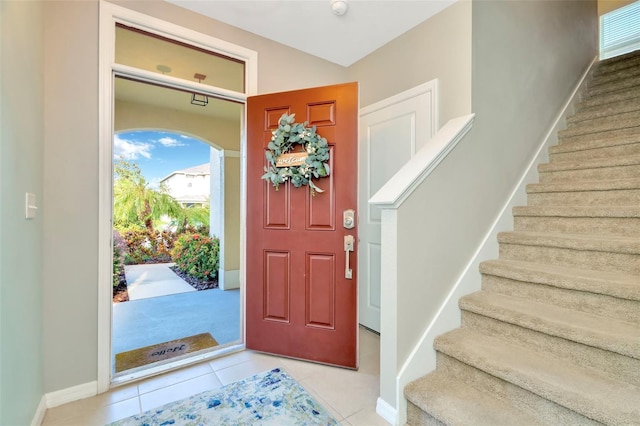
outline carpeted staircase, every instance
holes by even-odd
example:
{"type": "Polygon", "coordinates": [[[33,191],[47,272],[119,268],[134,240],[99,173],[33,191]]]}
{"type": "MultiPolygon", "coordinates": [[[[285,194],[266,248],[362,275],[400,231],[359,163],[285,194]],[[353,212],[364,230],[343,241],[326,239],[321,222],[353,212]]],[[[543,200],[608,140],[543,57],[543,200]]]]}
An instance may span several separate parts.
{"type": "Polygon", "coordinates": [[[407,385],[405,392],[408,402],[408,424],[412,426],[438,424],[483,425],[566,425],[585,424],[640,425],[640,51],[597,63],[576,113],[567,119],[567,129],[559,131],[559,144],[550,148],[550,163],[539,165],[539,183],[527,186],[528,206],[513,208],[514,232],[499,233],[500,259],[481,263],[482,291],[464,297],[459,301],[463,327],[438,337],[434,344],[437,354],[437,370],[407,385]]]}

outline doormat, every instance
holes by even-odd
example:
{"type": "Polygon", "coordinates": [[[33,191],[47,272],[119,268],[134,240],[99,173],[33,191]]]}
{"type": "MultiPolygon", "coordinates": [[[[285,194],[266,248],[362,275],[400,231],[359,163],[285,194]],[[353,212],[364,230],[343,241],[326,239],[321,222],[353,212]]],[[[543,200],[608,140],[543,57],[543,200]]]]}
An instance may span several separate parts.
{"type": "Polygon", "coordinates": [[[211,347],[217,346],[218,342],[212,337],[210,333],[204,333],[137,349],[116,354],[115,359],[115,368],[116,372],[120,372],[164,360],[211,347]]]}
{"type": "Polygon", "coordinates": [[[340,426],[339,424],[325,408],[321,405],[299,384],[284,371],[278,368],[227,385],[219,389],[204,392],[112,423],[108,426],[139,426],[143,425],[156,426],[166,425],[181,426],[205,425],[226,426],[249,425],[255,426],[298,425],[340,426]]]}

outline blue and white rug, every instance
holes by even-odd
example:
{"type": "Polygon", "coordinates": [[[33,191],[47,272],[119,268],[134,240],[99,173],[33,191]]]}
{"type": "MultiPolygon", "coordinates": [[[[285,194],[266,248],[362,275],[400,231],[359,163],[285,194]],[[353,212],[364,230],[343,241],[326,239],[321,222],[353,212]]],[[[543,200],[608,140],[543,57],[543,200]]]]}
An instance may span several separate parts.
{"type": "Polygon", "coordinates": [[[165,426],[236,425],[271,425],[275,426],[298,425],[339,425],[337,421],[294,380],[286,373],[280,369],[274,369],[225,386],[219,389],[201,393],[186,399],[167,404],[152,410],[111,423],[110,426],[165,426]]]}

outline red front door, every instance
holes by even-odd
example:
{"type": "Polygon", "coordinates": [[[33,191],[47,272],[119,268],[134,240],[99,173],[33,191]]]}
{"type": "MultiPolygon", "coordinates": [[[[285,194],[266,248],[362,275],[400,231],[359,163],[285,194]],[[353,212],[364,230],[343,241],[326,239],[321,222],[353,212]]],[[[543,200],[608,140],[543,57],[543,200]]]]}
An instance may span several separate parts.
{"type": "Polygon", "coordinates": [[[357,368],[357,247],[347,255],[352,278],[346,278],[347,260],[345,249],[345,238],[352,235],[357,243],[357,226],[348,230],[343,225],[343,212],[357,207],[357,135],[358,83],[346,84],[250,97],[247,104],[247,169],[246,348],[285,356],[353,368],[357,368]],[[288,182],[276,189],[261,177],[267,164],[265,153],[273,131],[283,113],[295,114],[295,123],[308,122],[309,127],[316,126],[318,134],[327,139],[330,147],[330,176],[315,180],[315,184],[324,191],[313,196],[308,186],[294,187],[288,182]]]}

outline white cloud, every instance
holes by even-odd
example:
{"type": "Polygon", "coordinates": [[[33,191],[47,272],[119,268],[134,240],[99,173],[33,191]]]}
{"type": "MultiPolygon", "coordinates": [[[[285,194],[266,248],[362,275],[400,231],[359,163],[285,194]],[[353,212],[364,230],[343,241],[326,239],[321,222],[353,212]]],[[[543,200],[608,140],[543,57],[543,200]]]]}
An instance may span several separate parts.
{"type": "Polygon", "coordinates": [[[191,138],[190,136],[181,134],[180,137],[184,139],[191,139],[191,138]]]}
{"type": "Polygon", "coordinates": [[[148,143],[141,143],[128,140],[122,139],[117,135],[114,136],[114,157],[126,160],[134,160],[140,157],[151,158],[151,153],[150,151],[153,147],[153,145],[148,143]]]}
{"type": "Polygon", "coordinates": [[[158,140],[163,146],[168,147],[172,147],[183,146],[186,144],[181,143],[177,140],[173,138],[169,137],[164,137],[158,140]]]}

